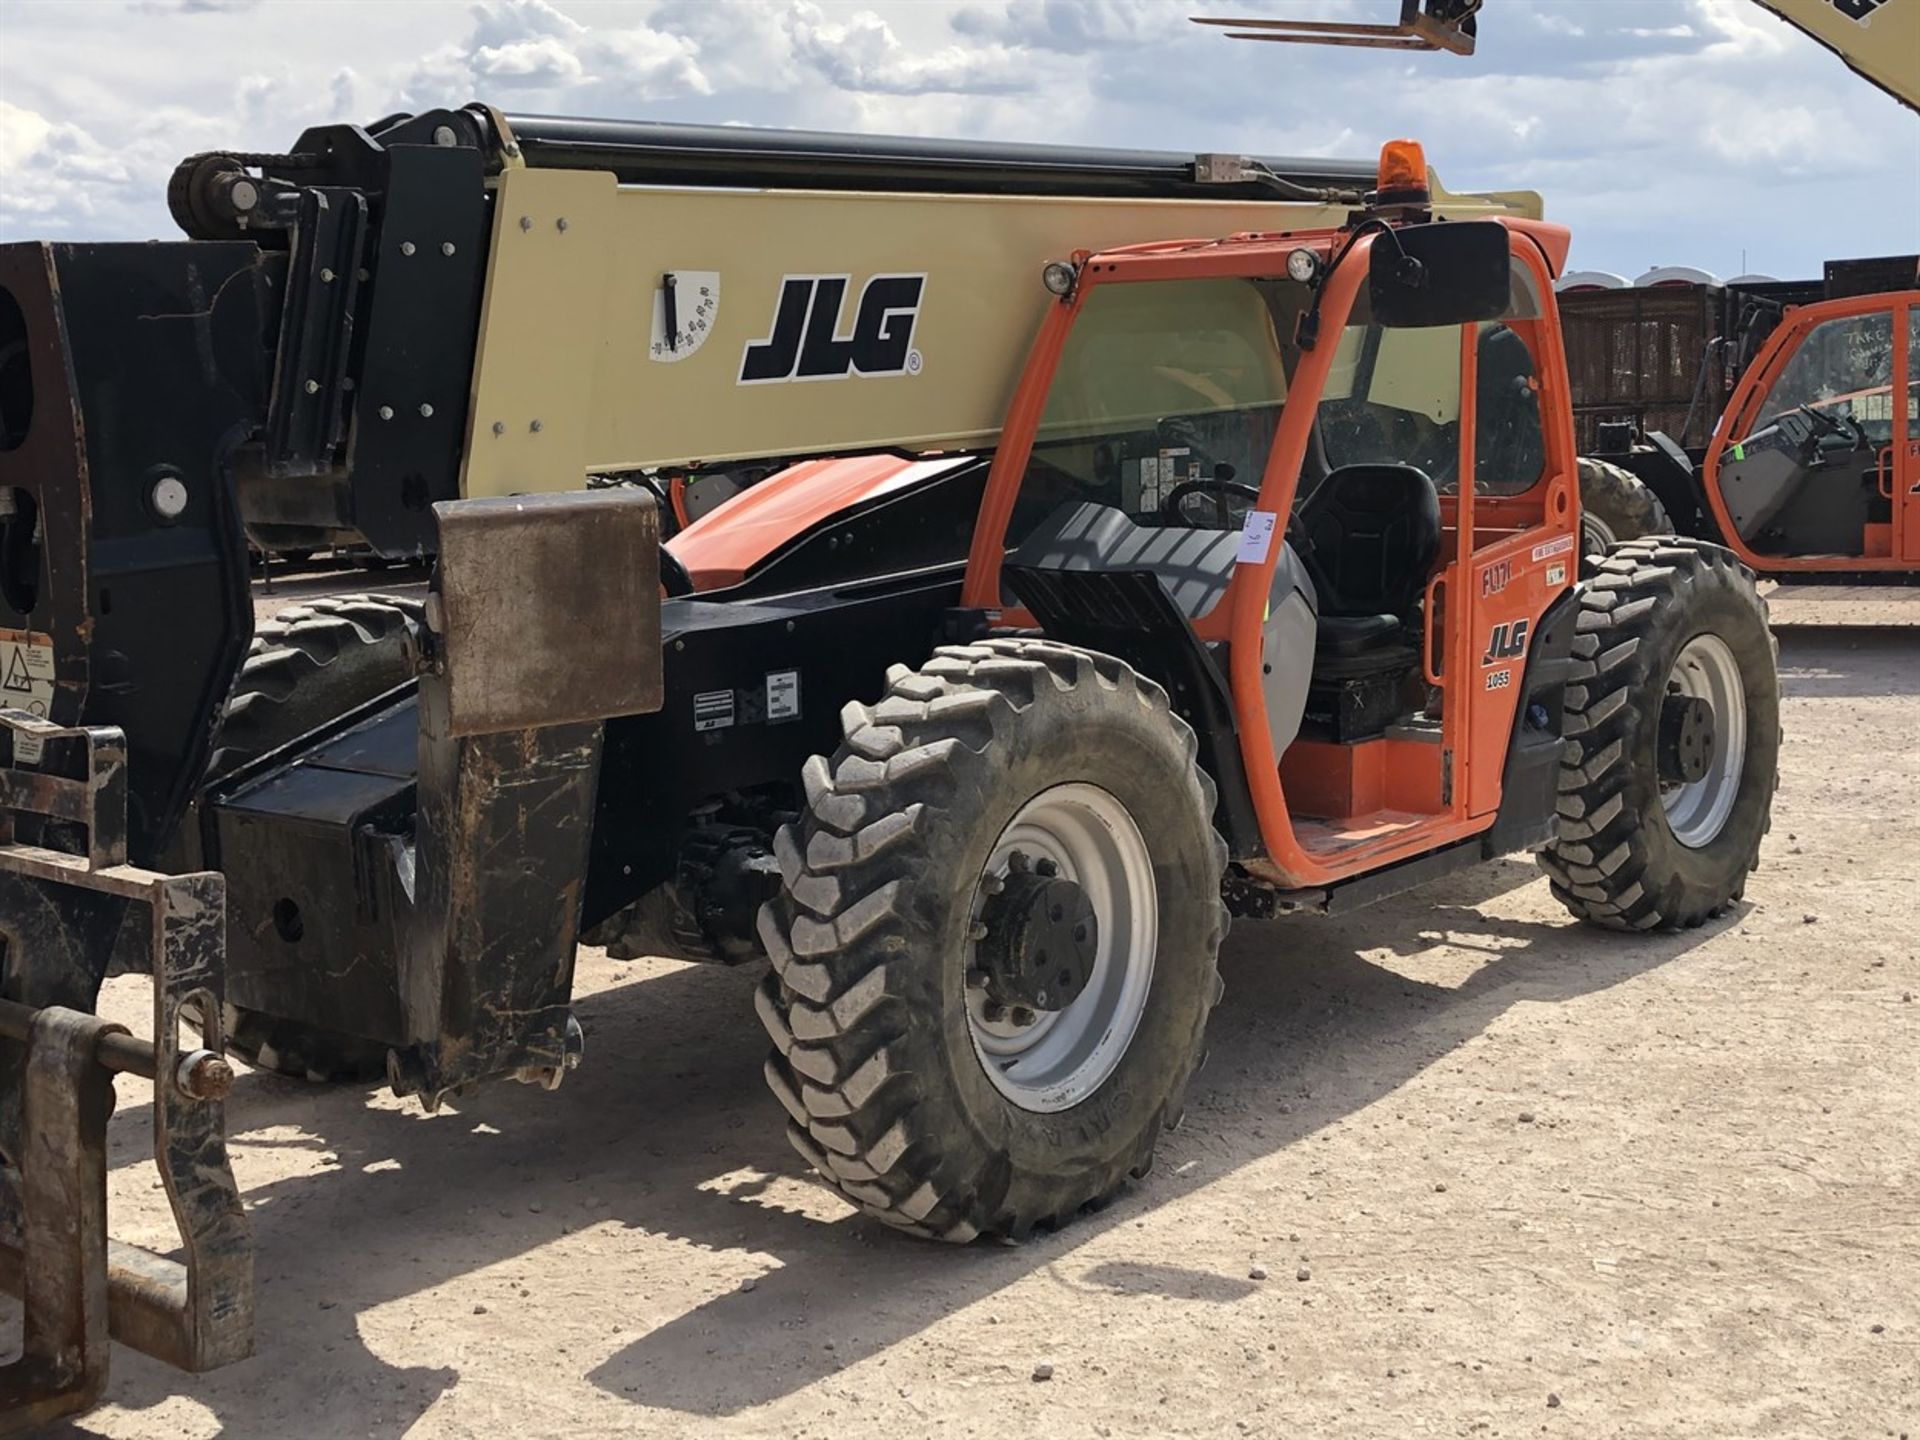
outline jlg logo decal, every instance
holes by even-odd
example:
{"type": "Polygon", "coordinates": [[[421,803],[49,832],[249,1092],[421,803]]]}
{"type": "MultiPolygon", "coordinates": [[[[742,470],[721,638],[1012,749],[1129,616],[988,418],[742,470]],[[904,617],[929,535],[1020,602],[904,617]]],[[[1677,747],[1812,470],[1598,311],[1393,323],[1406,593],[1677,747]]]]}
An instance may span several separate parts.
{"type": "Polygon", "coordinates": [[[849,332],[840,332],[841,316],[851,277],[845,274],[785,276],[768,336],[746,344],[738,384],[770,383],[918,374],[922,356],[912,345],[926,278],[924,274],[874,275],[862,286],[849,332]]]}
{"type": "Polygon", "coordinates": [[[1516,621],[1500,623],[1494,626],[1482,664],[1486,664],[1501,660],[1513,659],[1525,653],[1530,622],[1524,618],[1516,621]]]}
{"type": "Polygon", "coordinates": [[[1864,25],[1887,0],[1829,0],[1830,5],[1844,16],[1864,25]]]}

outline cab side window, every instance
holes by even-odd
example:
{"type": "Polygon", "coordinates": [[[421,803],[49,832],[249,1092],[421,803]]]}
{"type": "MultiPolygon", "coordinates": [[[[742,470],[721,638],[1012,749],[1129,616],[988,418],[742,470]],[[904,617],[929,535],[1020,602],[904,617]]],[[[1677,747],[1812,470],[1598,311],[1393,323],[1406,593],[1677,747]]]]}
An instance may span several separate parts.
{"type": "MultiPolygon", "coordinates": [[[[1407,463],[1424,470],[1443,494],[1458,491],[1461,333],[1457,327],[1388,330],[1372,325],[1362,297],[1342,335],[1322,401],[1319,430],[1328,465],[1407,463]]],[[[1540,304],[1529,271],[1515,261],[1509,315],[1478,327],[1475,398],[1475,485],[1477,493],[1515,496],[1531,489],[1542,479],[1547,454],[1533,346],[1538,343],[1540,304]]]]}
{"type": "Polygon", "coordinates": [[[1539,396],[1539,382],[1531,351],[1519,333],[1506,322],[1487,322],[1480,327],[1477,365],[1475,447],[1475,484],[1477,494],[1514,495],[1528,491],[1538,482],[1545,467],[1546,448],[1539,396]]]}

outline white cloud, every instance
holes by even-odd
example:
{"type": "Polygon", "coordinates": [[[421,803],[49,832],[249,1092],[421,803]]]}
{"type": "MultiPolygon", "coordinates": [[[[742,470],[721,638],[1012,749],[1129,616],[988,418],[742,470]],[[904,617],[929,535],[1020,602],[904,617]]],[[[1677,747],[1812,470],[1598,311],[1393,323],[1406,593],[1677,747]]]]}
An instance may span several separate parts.
{"type": "Polygon", "coordinates": [[[1189,31],[1187,18],[1180,8],[1148,0],[1011,0],[1001,8],[968,5],[954,13],[952,24],[956,34],[1075,56],[1118,45],[1135,45],[1189,31]]]}
{"type": "Polygon", "coordinates": [[[0,172],[11,172],[17,167],[23,167],[41,151],[52,134],[54,127],[45,117],[0,99],[0,172]]]}
{"type": "Polygon", "coordinates": [[[1533,22],[1540,30],[1553,34],[1574,37],[1583,37],[1588,33],[1584,27],[1565,14],[1550,12],[1532,15],[1533,22]]]}
{"type": "Polygon", "coordinates": [[[472,54],[472,71],[477,77],[513,85],[542,85],[567,83],[578,80],[585,71],[580,59],[567,44],[553,36],[514,41],[504,45],[481,47],[472,54]]]}
{"type": "Polygon", "coordinates": [[[625,105],[710,93],[712,86],[697,65],[697,44],[646,22],[588,26],[546,0],[485,0],[469,9],[469,28],[460,39],[439,45],[414,65],[399,86],[399,94],[409,108],[461,104],[478,96],[498,95],[507,109],[537,104],[543,109],[568,109],[568,104],[625,105]]]}
{"type": "Polygon", "coordinates": [[[0,227],[7,231],[23,228],[22,221],[38,222],[74,213],[90,218],[100,213],[104,199],[128,183],[131,173],[123,156],[77,125],[55,120],[0,100],[0,185],[0,227]]]}
{"type": "MultiPolygon", "coordinates": [[[[509,110],[1271,154],[1369,154],[1386,137],[1417,135],[1452,188],[1535,188],[1575,230],[1575,263],[1635,273],[1657,260],[1732,272],[1741,261],[1777,273],[1814,275],[1825,256],[1910,250],[1920,232],[1920,192],[1912,172],[1920,122],[1851,75],[1831,54],[1748,0],[1503,0],[1481,12],[1479,53],[1469,59],[1238,43],[1187,21],[1200,4],[1158,0],[426,0],[343,10],[330,0],[134,0],[111,12],[96,4],[5,6],[0,28],[0,236],[136,237],[171,233],[163,198],[170,168],[184,155],[209,148],[285,149],[306,126],[487,98],[509,110]],[[99,43],[109,12],[114,44],[99,43]]],[[[1312,0],[1313,15],[1378,19],[1392,0],[1312,0]]],[[[1301,14],[1294,0],[1222,0],[1230,13],[1301,14]]]]}
{"type": "Polygon", "coordinates": [[[800,1],[787,9],[784,25],[796,58],[839,89],[855,93],[909,95],[936,93],[1005,93],[1026,88],[1013,57],[1004,47],[993,45],[970,49],[956,42],[924,56],[902,43],[884,19],[870,10],[857,11],[842,21],[830,20],[817,5],[800,1]]]}
{"type": "Polygon", "coordinates": [[[260,0],[138,0],[134,8],[149,13],[162,14],[237,13],[254,8],[260,0]]]}

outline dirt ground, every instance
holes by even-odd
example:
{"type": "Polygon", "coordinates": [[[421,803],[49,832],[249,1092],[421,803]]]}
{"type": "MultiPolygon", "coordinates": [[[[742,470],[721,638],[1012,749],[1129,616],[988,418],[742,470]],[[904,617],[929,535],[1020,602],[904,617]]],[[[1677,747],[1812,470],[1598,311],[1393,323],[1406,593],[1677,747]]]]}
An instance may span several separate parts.
{"type": "MultiPolygon", "coordinates": [[[[433,1118],[389,1097],[244,1074],[229,1110],[235,1161],[259,1247],[258,1355],[225,1371],[190,1378],[118,1349],[109,1401],[76,1432],[111,1437],[894,1436],[1920,1436],[1920,819],[1920,605],[1779,602],[1788,740],[1772,835],[1742,911],[1692,934],[1625,939],[1569,924],[1529,859],[1508,860],[1353,917],[1237,925],[1222,957],[1228,987],[1184,1129],[1164,1140],[1157,1171],[1101,1213],[1026,1245],[943,1249],[897,1237],[807,1181],[758,1074],[766,1044],[749,1008],[752,974],[582,954],[586,1063],[557,1094],[504,1085],[433,1118]]],[[[125,1239],[164,1243],[166,1206],[144,1157],[149,1110],[130,1089],[114,1122],[113,1226],[125,1239]]],[[[137,1020],[145,991],[116,980],[108,1007],[137,1020]]],[[[0,1354],[17,1343],[17,1311],[6,1312],[0,1354]]]]}

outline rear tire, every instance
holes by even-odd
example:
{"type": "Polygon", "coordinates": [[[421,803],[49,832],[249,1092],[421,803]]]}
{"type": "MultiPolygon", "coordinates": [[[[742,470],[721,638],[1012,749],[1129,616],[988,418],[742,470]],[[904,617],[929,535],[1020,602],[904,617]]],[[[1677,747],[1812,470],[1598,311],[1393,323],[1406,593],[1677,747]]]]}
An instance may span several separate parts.
{"type": "Polygon", "coordinates": [[[1620,931],[1695,927],[1738,903],[1770,822],[1780,740],[1777,649],[1753,575],[1721,546],[1670,536],[1629,542],[1614,548],[1582,586],[1565,715],[1566,746],[1559,783],[1559,834],[1540,856],[1556,897],[1579,919],[1620,931]],[[1712,760],[1696,782],[1662,778],[1662,715],[1673,701],[1691,694],[1707,696],[1717,735],[1712,760]]]}
{"type": "Polygon", "coordinates": [[[386,1077],[388,1045],[230,1004],[223,1006],[227,1050],[240,1056],[255,1068],[314,1083],[368,1084],[386,1077]]]}
{"type": "Polygon", "coordinates": [[[1675,526],[1657,495],[1644,481],[1618,465],[1584,455],[1576,459],[1582,523],[1582,555],[1591,565],[1617,544],[1649,536],[1674,534],[1675,526]]]}
{"type": "Polygon", "coordinates": [[[414,678],[414,657],[408,622],[421,620],[422,602],[390,595],[358,594],[323,597],[287,608],[258,626],[216,734],[207,780],[215,780],[303,736],[414,678]]]}
{"type": "Polygon", "coordinates": [[[939,650],[918,672],[895,666],[879,705],[845,707],[845,740],[831,761],[817,756],[805,768],[806,812],[775,837],[785,887],[761,912],[761,932],[774,965],[755,1002],[775,1045],[765,1077],[790,1116],[789,1139],[828,1182],[876,1217],[918,1234],[962,1243],[984,1233],[1013,1238],[1062,1223],[1149,1169],[1160,1130],[1177,1121],[1220,987],[1216,960],[1228,920],[1219,895],[1227,849],[1213,829],[1214,787],[1196,763],[1196,741],[1160,689],[1117,660],[1042,640],[999,639],[939,650]],[[1065,874],[1104,918],[1086,984],[1066,1005],[1021,1016],[993,1002],[982,981],[989,900],[1031,866],[1038,875],[1065,874]]]}
{"type": "MultiPolygon", "coordinates": [[[[258,626],[218,732],[208,770],[209,782],[288,744],[412,679],[414,659],[408,624],[423,614],[420,601],[387,595],[341,595],[315,599],[287,609],[258,626]]],[[[386,1075],[386,1045],[228,1004],[224,1012],[228,1048],[258,1068],[313,1081],[366,1082],[386,1075]]]]}

